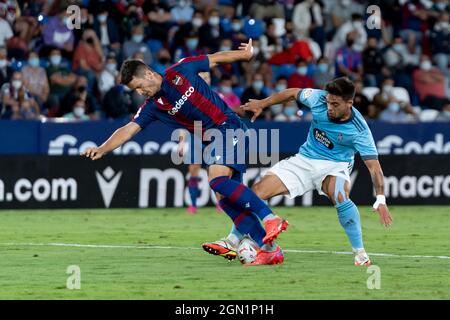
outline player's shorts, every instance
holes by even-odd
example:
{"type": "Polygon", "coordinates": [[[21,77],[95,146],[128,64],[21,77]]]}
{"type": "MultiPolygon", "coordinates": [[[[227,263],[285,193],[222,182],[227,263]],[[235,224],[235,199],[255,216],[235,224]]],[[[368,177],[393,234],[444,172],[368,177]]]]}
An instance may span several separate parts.
{"type": "Polygon", "coordinates": [[[342,177],[351,184],[350,173],[352,163],[344,162],[336,162],[324,160],[319,160],[307,158],[298,154],[297,155],[290,157],[279,162],[269,169],[268,174],[273,173],[279,177],[289,191],[288,197],[291,199],[304,194],[315,189],[322,195],[326,195],[322,190],[322,183],[327,176],[331,176],[342,177]]]}
{"type": "Polygon", "coordinates": [[[248,129],[246,125],[241,121],[237,119],[232,119],[213,129],[224,138],[222,139],[217,139],[214,134],[211,136],[215,138],[211,142],[207,141],[200,141],[200,139],[191,135],[190,150],[186,156],[191,161],[188,163],[193,163],[202,164],[202,167],[206,167],[214,164],[226,166],[232,168],[237,172],[243,174],[246,170],[246,164],[248,160],[248,144],[246,140],[246,132],[248,129]]]}

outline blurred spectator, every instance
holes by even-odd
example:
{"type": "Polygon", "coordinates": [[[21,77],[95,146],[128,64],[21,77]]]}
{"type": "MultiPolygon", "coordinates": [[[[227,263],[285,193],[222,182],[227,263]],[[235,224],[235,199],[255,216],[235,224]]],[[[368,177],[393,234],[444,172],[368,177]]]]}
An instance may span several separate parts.
{"type": "MultiPolygon", "coordinates": [[[[264,89],[264,80],[263,75],[259,73],[255,73],[253,76],[252,80],[252,84],[245,89],[241,97],[241,100],[242,104],[248,103],[247,102],[251,99],[255,99],[259,100],[264,99],[268,96],[267,95],[264,89]]],[[[263,119],[266,117],[265,112],[259,116],[258,119],[263,119]]]]}
{"type": "Polygon", "coordinates": [[[315,0],[305,0],[295,6],[292,19],[295,27],[295,32],[298,38],[310,37],[316,41],[319,45],[323,52],[325,41],[324,21],[320,4],[315,0]]]}
{"type": "Polygon", "coordinates": [[[1,110],[1,119],[22,119],[26,117],[36,118],[39,114],[39,109],[30,92],[25,87],[23,83],[22,72],[15,71],[12,75],[10,83],[5,83],[0,89],[2,109],[1,110]],[[28,104],[24,102],[28,100],[28,104]]]}
{"type": "Polygon", "coordinates": [[[397,101],[390,101],[388,104],[386,109],[379,114],[379,120],[387,122],[396,123],[405,123],[417,121],[417,118],[410,108],[409,109],[403,104],[397,101]]]}
{"type": "Polygon", "coordinates": [[[7,52],[6,48],[4,48],[0,47],[0,87],[5,83],[9,82],[12,74],[13,72],[12,68],[11,68],[7,59],[7,52]]]}
{"type": "Polygon", "coordinates": [[[238,96],[233,92],[232,87],[232,82],[231,77],[224,75],[220,80],[218,90],[219,93],[222,94],[222,98],[228,106],[229,107],[234,111],[239,114],[241,113],[241,109],[239,109],[241,102],[238,96]]]}
{"type": "Polygon", "coordinates": [[[296,64],[296,72],[289,77],[288,82],[288,87],[291,88],[313,88],[315,87],[314,82],[312,78],[308,76],[308,65],[306,61],[301,59],[299,59],[296,64]]]}
{"type": "Polygon", "coordinates": [[[34,97],[41,108],[47,100],[49,93],[49,84],[46,72],[44,68],[40,66],[40,60],[38,54],[34,52],[30,52],[28,59],[28,63],[22,70],[23,79],[25,87],[27,88],[34,97]]]}
{"type": "Polygon", "coordinates": [[[422,30],[426,30],[426,21],[428,17],[427,11],[423,1],[419,0],[411,0],[409,1],[403,1],[402,10],[402,22],[403,28],[400,32],[400,34],[405,41],[407,41],[410,47],[420,43],[422,39],[422,30]]]}
{"type": "Polygon", "coordinates": [[[187,57],[201,55],[201,54],[205,54],[208,52],[203,47],[199,46],[199,39],[198,34],[193,31],[193,32],[186,37],[185,40],[184,46],[179,48],[175,51],[174,61],[176,62],[183,58],[187,57]]]}
{"type": "Polygon", "coordinates": [[[378,49],[378,40],[373,37],[368,39],[367,46],[362,55],[364,75],[364,81],[367,86],[375,87],[379,85],[383,76],[384,60],[381,50],[378,49]]]}
{"type": "Polygon", "coordinates": [[[172,21],[180,25],[184,24],[192,20],[194,10],[189,0],[177,0],[175,6],[171,9],[170,14],[171,12],[172,21]]]}
{"type": "Polygon", "coordinates": [[[338,29],[333,39],[333,44],[336,48],[340,48],[344,46],[347,42],[348,38],[348,34],[351,33],[352,35],[353,42],[351,47],[354,51],[361,52],[363,51],[366,45],[367,39],[367,33],[364,27],[362,16],[359,14],[353,14],[351,20],[346,22],[342,25],[338,29]]]}
{"type": "Polygon", "coordinates": [[[436,121],[443,121],[450,122],[450,100],[448,99],[444,102],[442,110],[438,115],[436,119],[436,121]]]}
{"type": "Polygon", "coordinates": [[[68,94],[64,97],[63,101],[58,113],[60,117],[61,116],[67,113],[71,112],[74,105],[80,99],[84,101],[85,107],[85,113],[91,116],[91,118],[96,118],[100,108],[98,105],[97,100],[87,89],[88,83],[88,79],[84,76],[78,76],[75,83],[72,87],[68,94]]]}
{"type": "Polygon", "coordinates": [[[420,64],[420,68],[414,71],[413,78],[414,87],[419,97],[421,105],[437,110],[441,110],[446,99],[445,76],[442,71],[432,65],[431,61],[427,56],[423,56],[420,64]]]}
{"type": "Polygon", "coordinates": [[[130,116],[130,114],[137,112],[133,107],[132,101],[130,95],[130,90],[128,87],[119,84],[110,89],[105,95],[102,102],[103,106],[103,110],[106,118],[119,119],[126,118],[130,116]]]}
{"type": "Polygon", "coordinates": [[[59,49],[53,49],[50,54],[49,58],[50,62],[49,66],[47,68],[47,76],[50,82],[50,93],[48,101],[49,115],[51,117],[56,115],[58,111],[61,101],[65,95],[69,92],[71,87],[75,82],[77,78],[75,74],[71,72],[67,65],[62,64],[62,58],[61,53],[59,49]]]}
{"type": "Polygon", "coordinates": [[[218,51],[221,37],[220,20],[219,12],[216,10],[212,10],[208,19],[207,23],[202,25],[199,30],[199,46],[208,48],[208,52],[214,52],[218,51]]]}
{"type": "MultiPolygon", "coordinates": [[[[433,59],[437,65],[445,74],[448,78],[450,75],[450,70],[449,66],[450,62],[450,23],[449,18],[450,16],[448,12],[443,12],[440,14],[439,21],[435,25],[433,29],[430,34],[431,45],[432,43],[431,50],[433,55],[433,59]]],[[[443,2],[439,2],[439,4],[446,4],[443,2]]]]}
{"type": "Polygon", "coordinates": [[[117,62],[114,55],[112,54],[110,55],[109,55],[106,61],[105,68],[100,74],[98,80],[98,88],[101,95],[103,97],[106,92],[116,85],[118,75],[119,75],[117,64],[117,62]]]}
{"type": "Polygon", "coordinates": [[[148,24],[150,32],[149,36],[154,39],[157,39],[164,43],[167,39],[168,33],[171,23],[172,18],[169,7],[165,1],[155,0],[145,0],[143,6],[143,10],[148,19],[148,24]]]}
{"type": "Polygon", "coordinates": [[[137,52],[143,53],[144,57],[144,62],[149,65],[152,63],[152,55],[147,45],[143,42],[144,38],[144,30],[141,25],[137,25],[132,28],[132,33],[130,39],[124,42],[123,47],[123,59],[127,59],[137,52]]]}
{"type": "Polygon", "coordinates": [[[89,92],[93,92],[96,75],[100,73],[103,69],[103,53],[102,48],[100,42],[95,33],[92,29],[86,29],[83,34],[82,39],[79,43],[74,53],[72,63],[73,69],[77,74],[86,76],[88,80],[88,88],[89,92]]]}
{"type": "Polygon", "coordinates": [[[265,60],[269,59],[274,53],[277,53],[282,51],[283,49],[282,44],[282,40],[277,34],[275,28],[275,24],[272,22],[268,24],[267,29],[265,34],[260,37],[260,42],[261,52],[263,53],[264,57],[265,60]]]}
{"type": "Polygon", "coordinates": [[[100,11],[98,15],[94,21],[93,27],[97,36],[100,41],[101,46],[103,50],[103,54],[105,55],[112,51],[118,56],[120,52],[120,42],[119,31],[115,22],[109,17],[109,13],[105,5],[100,11]]]}
{"type": "Polygon", "coordinates": [[[254,0],[250,8],[250,16],[256,19],[260,20],[272,17],[285,19],[284,7],[275,0],[254,0]]]}
{"type": "Polygon", "coordinates": [[[297,104],[294,100],[291,100],[286,103],[284,107],[283,112],[286,117],[286,121],[291,122],[299,121],[301,120],[297,113],[299,110],[297,104]]]}
{"type": "Polygon", "coordinates": [[[336,58],[336,77],[346,76],[353,80],[360,79],[362,76],[363,70],[361,53],[353,49],[355,33],[350,32],[347,36],[346,46],[338,50],[336,58]]]}
{"type": "Polygon", "coordinates": [[[321,57],[317,62],[316,69],[313,76],[313,81],[316,87],[322,89],[324,88],[327,83],[333,79],[333,75],[330,69],[329,60],[325,57],[321,57]]]}
{"type": "MultiPolygon", "coordinates": [[[[7,41],[13,37],[13,31],[9,22],[0,14],[0,47],[1,47],[5,46],[7,41]]],[[[5,13],[6,12],[2,13],[5,14],[5,13]]]]}
{"type": "Polygon", "coordinates": [[[48,55],[48,51],[55,47],[61,49],[63,54],[69,54],[73,51],[75,38],[72,30],[68,28],[69,18],[68,14],[64,8],[57,16],[47,18],[48,22],[43,27],[43,37],[44,45],[47,47],[43,49],[43,55],[48,55]]]}
{"type": "Polygon", "coordinates": [[[72,111],[63,115],[63,118],[74,120],[89,120],[90,118],[86,113],[86,108],[85,101],[82,99],[77,99],[75,103],[73,104],[72,111]]]}
{"type": "Polygon", "coordinates": [[[354,84],[355,84],[355,96],[353,100],[353,105],[363,116],[367,117],[369,112],[369,105],[370,103],[368,99],[362,92],[363,87],[363,83],[361,80],[357,80],[354,84]]]}
{"type": "Polygon", "coordinates": [[[161,74],[164,74],[165,70],[171,66],[171,58],[170,54],[168,50],[164,48],[162,48],[158,53],[156,59],[157,57],[157,61],[155,61],[152,65],[152,69],[161,74]]]}
{"type": "Polygon", "coordinates": [[[192,34],[198,34],[199,30],[204,24],[204,17],[203,13],[199,11],[195,11],[193,15],[192,21],[188,21],[188,22],[180,26],[176,32],[172,41],[171,48],[171,54],[174,54],[175,50],[183,46],[184,44],[185,38],[192,34]]]}

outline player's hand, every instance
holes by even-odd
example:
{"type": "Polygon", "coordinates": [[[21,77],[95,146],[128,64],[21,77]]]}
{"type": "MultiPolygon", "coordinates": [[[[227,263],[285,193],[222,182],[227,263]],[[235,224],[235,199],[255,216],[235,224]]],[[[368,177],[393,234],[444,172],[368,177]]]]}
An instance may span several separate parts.
{"type": "Polygon", "coordinates": [[[91,148],[87,148],[83,153],[82,151],[81,156],[86,156],[86,157],[91,159],[92,160],[97,160],[101,158],[102,158],[105,153],[104,152],[100,150],[100,148],[93,147],[91,148]]]}
{"type": "Polygon", "coordinates": [[[241,43],[238,49],[244,51],[245,56],[245,60],[249,61],[252,59],[254,52],[254,50],[252,44],[252,39],[250,38],[248,42],[249,43],[241,43]]]}
{"type": "Polygon", "coordinates": [[[379,213],[380,219],[380,223],[386,227],[390,227],[392,225],[392,221],[393,221],[392,217],[387,206],[383,204],[379,204],[376,210],[374,207],[374,211],[376,211],[379,213]]]}
{"type": "Polygon", "coordinates": [[[258,116],[262,113],[262,111],[264,108],[261,102],[261,100],[249,99],[249,102],[248,102],[241,106],[240,107],[242,110],[252,112],[253,114],[252,119],[251,117],[251,122],[254,122],[258,116]]]}

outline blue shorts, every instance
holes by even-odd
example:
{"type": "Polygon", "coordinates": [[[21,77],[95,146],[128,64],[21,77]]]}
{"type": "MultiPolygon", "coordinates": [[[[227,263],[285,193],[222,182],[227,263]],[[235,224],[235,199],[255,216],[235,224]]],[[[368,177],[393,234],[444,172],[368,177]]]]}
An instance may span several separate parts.
{"type": "Polygon", "coordinates": [[[246,137],[247,127],[244,123],[239,120],[230,120],[219,126],[205,135],[202,142],[199,138],[191,135],[189,152],[187,156],[191,163],[203,164],[201,166],[222,165],[229,167],[242,174],[246,171],[248,158],[248,145],[246,137]],[[205,141],[206,136],[210,138],[205,141]]]}

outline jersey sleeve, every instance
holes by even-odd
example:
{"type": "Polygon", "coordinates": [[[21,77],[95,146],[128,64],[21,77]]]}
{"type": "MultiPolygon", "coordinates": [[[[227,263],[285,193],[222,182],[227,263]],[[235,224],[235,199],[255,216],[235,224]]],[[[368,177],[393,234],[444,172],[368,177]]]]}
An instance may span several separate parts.
{"type": "Polygon", "coordinates": [[[303,105],[311,109],[315,106],[323,104],[325,102],[327,91],[323,90],[307,88],[300,90],[297,96],[297,101],[303,105]]]}
{"type": "Polygon", "coordinates": [[[377,160],[378,158],[378,154],[374,140],[371,132],[369,128],[365,128],[367,129],[357,135],[354,141],[354,145],[355,149],[359,152],[362,159],[363,160],[377,160]]]}
{"type": "Polygon", "coordinates": [[[142,130],[143,129],[149,125],[153,121],[157,120],[155,114],[154,116],[154,112],[152,112],[148,101],[147,101],[143,103],[134,116],[132,120],[134,122],[140,126],[142,130]]]}
{"type": "Polygon", "coordinates": [[[171,67],[182,73],[188,73],[197,74],[200,72],[209,72],[210,70],[209,63],[209,59],[207,55],[199,55],[201,56],[189,57],[181,59],[178,63],[171,67]]]}

